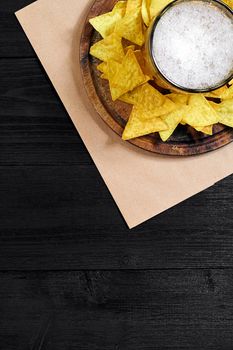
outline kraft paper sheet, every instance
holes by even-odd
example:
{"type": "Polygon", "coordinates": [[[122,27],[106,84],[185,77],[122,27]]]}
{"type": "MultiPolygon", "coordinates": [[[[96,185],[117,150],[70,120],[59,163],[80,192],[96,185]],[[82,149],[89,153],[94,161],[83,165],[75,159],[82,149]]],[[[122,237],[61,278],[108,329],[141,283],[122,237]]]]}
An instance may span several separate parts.
{"type": "Polygon", "coordinates": [[[193,195],[209,187],[233,172],[233,143],[221,149],[204,155],[184,158],[160,156],[141,150],[123,141],[109,129],[95,112],[86,95],[82,81],[79,64],[79,44],[81,31],[88,9],[93,1],[87,0],[39,0],[17,12],[16,15],[45,69],[58,94],[80,135],[128,225],[131,228],[160,213],[193,195]]]}

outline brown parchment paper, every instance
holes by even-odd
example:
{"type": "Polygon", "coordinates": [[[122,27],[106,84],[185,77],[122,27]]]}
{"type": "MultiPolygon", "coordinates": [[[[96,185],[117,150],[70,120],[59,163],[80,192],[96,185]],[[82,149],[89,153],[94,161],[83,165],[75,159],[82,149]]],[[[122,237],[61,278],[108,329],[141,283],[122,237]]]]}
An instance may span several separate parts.
{"type": "Polygon", "coordinates": [[[124,142],[108,128],[95,112],[89,102],[83,87],[79,64],[79,41],[82,28],[88,9],[93,1],[87,0],[40,0],[17,12],[16,15],[38,56],[87,148],[127,223],[130,228],[135,226],[154,216],[212,185],[233,172],[233,143],[221,149],[204,155],[184,158],[160,156],[141,150],[124,142]]]}

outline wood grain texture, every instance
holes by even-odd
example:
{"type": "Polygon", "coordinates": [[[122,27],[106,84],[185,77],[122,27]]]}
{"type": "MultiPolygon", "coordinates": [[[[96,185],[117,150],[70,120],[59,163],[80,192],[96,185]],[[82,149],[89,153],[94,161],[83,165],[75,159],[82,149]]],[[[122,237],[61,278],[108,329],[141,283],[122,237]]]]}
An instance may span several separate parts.
{"type": "Polygon", "coordinates": [[[0,236],[0,350],[7,350],[138,350],[190,350],[231,350],[233,345],[233,252],[233,196],[232,191],[233,177],[229,177],[213,187],[147,222],[132,231],[128,230],[107,189],[38,60],[34,58],[34,53],[13,15],[14,11],[27,4],[31,0],[1,0],[0,5],[0,236]]]}
{"type": "Polygon", "coordinates": [[[33,1],[27,0],[1,0],[0,3],[0,58],[5,57],[35,57],[35,53],[21,28],[21,27],[14,14],[16,11],[30,4],[33,1]]]}
{"type": "Polygon", "coordinates": [[[0,90],[0,196],[0,270],[71,269],[129,269],[189,267],[233,266],[232,249],[233,245],[232,232],[233,223],[232,212],[233,207],[232,186],[233,177],[228,178],[213,187],[133,230],[129,231],[82,142],[37,59],[1,59],[0,64],[1,85],[0,90]]]}
{"type": "Polygon", "coordinates": [[[232,331],[233,323],[233,270],[181,270],[183,271],[101,272],[49,272],[0,274],[0,285],[1,315],[5,316],[0,318],[0,338],[1,348],[5,350],[33,349],[38,337],[41,339],[41,349],[52,350],[76,349],[83,350],[118,350],[122,349],[133,350],[182,350],[208,350],[217,349],[228,350],[232,349],[233,337],[232,331]]]}

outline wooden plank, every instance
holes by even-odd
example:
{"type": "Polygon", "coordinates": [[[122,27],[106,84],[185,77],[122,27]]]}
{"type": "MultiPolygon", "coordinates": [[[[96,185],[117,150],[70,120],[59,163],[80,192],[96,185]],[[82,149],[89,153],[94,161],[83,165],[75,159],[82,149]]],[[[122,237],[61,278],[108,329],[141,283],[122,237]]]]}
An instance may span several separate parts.
{"type": "Polygon", "coordinates": [[[35,57],[35,54],[23,31],[14,14],[18,10],[24,7],[33,2],[32,0],[1,0],[0,7],[0,58],[5,57],[35,57]]]}
{"type": "Polygon", "coordinates": [[[233,208],[232,177],[226,179],[221,183],[156,217],[131,231],[126,226],[104,183],[93,164],[86,164],[81,160],[80,165],[68,166],[5,166],[0,168],[0,270],[27,270],[50,269],[54,270],[85,269],[124,269],[204,267],[233,267],[233,237],[232,233],[233,221],[232,212],[233,208]]]}
{"type": "Polygon", "coordinates": [[[233,341],[233,285],[233,270],[183,270],[179,271],[105,272],[81,272],[17,273],[0,275],[0,336],[1,348],[5,350],[32,349],[40,349],[34,345],[41,342],[41,349],[52,350],[76,349],[83,350],[90,349],[103,350],[118,349],[188,350],[231,349],[233,341]]]}
{"type": "Polygon", "coordinates": [[[117,208],[83,144],[38,61],[34,59],[12,60],[0,60],[1,85],[0,90],[0,182],[0,270],[15,269],[96,269],[119,269],[227,266],[233,266],[232,248],[233,244],[232,226],[233,222],[232,214],[233,200],[232,187],[233,177],[229,177],[219,184],[131,231],[128,230],[117,208]]]}

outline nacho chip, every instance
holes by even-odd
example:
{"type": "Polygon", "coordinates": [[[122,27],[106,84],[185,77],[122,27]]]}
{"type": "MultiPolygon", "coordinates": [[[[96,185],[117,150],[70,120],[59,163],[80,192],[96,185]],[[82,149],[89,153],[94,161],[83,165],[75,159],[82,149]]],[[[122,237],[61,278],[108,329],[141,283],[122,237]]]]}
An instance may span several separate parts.
{"type": "Polygon", "coordinates": [[[123,133],[122,138],[124,140],[134,139],[134,138],[146,135],[167,129],[167,126],[165,122],[160,118],[156,117],[152,117],[148,118],[148,116],[147,111],[146,111],[142,109],[138,106],[134,106],[133,108],[127,124],[123,133]]]}
{"type": "Polygon", "coordinates": [[[135,9],[130,12],[126,14],[124,18],[123,18],[116,24],[115,31],[119,36],[128,40],[137,45],[142,46],[145,40],[143,29],[141,13],[141,9],[135,9]]]}
{"type": "Polygon", "coordinates": [[[161,116],[161,119],[168,125],[168,129],[160,132],[160,134],[159,132],[161,138],[164,142],[168,140],[175,130],[187,112],[188,108],[189,107],[185,106],[177,109],[168,114],[161,116]]]}
{"type": "Polygon", "coordinates": [[[219,118],[217,113],[214,109],[208,102],[203,95],[199,94],[194,94],[196,95],[190,95],[189,100],[189,104],[188,102],[189,109],[187,113],[183,118],[182,120],[186,123],[192,126],[198,127],[202,127],[210,125],[217,123],[219,118]]]}
{"type": "Polygon", "coordinates": [[[121,1],[116,4],[116,5],[112,11],[96,17],[89,20],[90,24],[94,27],[97,32],[99,32],[102,37],[105,38],[112,33],[113,33],[117,22],[125,16],[126,3],[122,1],[121,1]]]}
{"type": "Polygon", "coordinates": [[[224,91],[221,95],[220,97],[222,100],[233,99],[233,85],[232,85],[224,91]]]}
{"type": "Polygon", "coordinates": [[[195,127],[193,128],[200,132],[205,133],[203,134],[213,135],[213,125],[208,125],[210,126],[200,127],[195,127]]]}
{"type": "Polygon", "coordinates": [[[123,60],[121,65],[118,66],[117,73],[112,74],[108,69],[108,75],[110,83],[110,88],[112,96],[113,101],[114,101],[124,94],[149,80],[149,77],[145,76],[142,71],[132,50],[129,50],[123,60]]]}
{"type": "Polygon", "coordinates": [[[97,66],[97,70],[98,70],[103,73],[107,73],[108,67],[107,62],[103,62],[97,66]]]}
{"type": "Polygon", "coordinates": [[[144,55],[142,50],[135,50],[134,53],[141,68],[144,74],[150,77],[150,80],[153,80],[153,75],[152,77],[151,71],[147,65],[147,63],[144,55]]]}
{"type": "Polygon", "coordinates": [[[90,54],[95,57],[105,62],[111,59],[121,62],[124,57],[124,50],[122,44],[122,39],[115,33],[113,33],[104,39],[94,44],[90,49],[90,54]]]}
{"type": "Polygon", "coordinates": [[[131,50],[134,51],[135,49],[135,45],[130,45],[124,48],[125,53],[126,55],[127,51],[131,50]]]}
{"type": "Polygon", "coordinates": [[[228,126],[233,127],[233,99],[229,99],[220,103],[217,108],[217,112],[219,116],[219,121],[220,123],[228,126]]]}
{"type": "Polygon", "coordinates": [[[125,94],[121,96],[120,100],[127,103],[139,106],[140,108],[145,109],[152,111],[154,116],[160,116],[168,113],[175,109],[176,105],[165,96],[163,95],[157,90],[148,83],[147,83],[138,87],[132,91],[125,94]]]}
{"type": "Polygon", "coordinates": [[[142,1],[143,0],[129,0],[127,1],[126,10],[126,16],[129,13],[138,9],[141,9],[142,1]]]}
{"type": "Polygon", "coordinates": [[[182,94],[172,93],[165,96],[169,97],[168,98],[176,104],[187,105],[189,100],[189,95],[187,94],[182,94]]]}
{"type": "Polygon", "coordinates": [[[233,83],[233,79],[227,84],[232,85],[233,83]]]}
{"type": "Polygon", "coordinates": [[[108,78],[110,87],[110,91],[113,96],[115,92],[115,89],[113,85],[112,87],[112,82],[114,79],[115,75],[117,75],[119,70],[121,69],[121,64],[118,62],[113,60],[109,60],[107,63],[107,72],[103,74],[108,78]]]}
{"type": "Polygon", "coordinates": [[[232,10],[233,8],[233,0],[223,0],[223,2],[227,4],[232,10]]]}
{"type": "Polygon", "coordinates": [[[151,19],[150,18],[150,6],[151,0],[142,0],[142,4],[141,11],[143,20],[146,26],[148,27],[150,24],[151,19]]]}
{"type": "Polygon", "coordinates": [[[169,3],[173,1],[174,0],[151,0],[150,11],[150,18],[152,19],[158,15],[169,3]]]}

